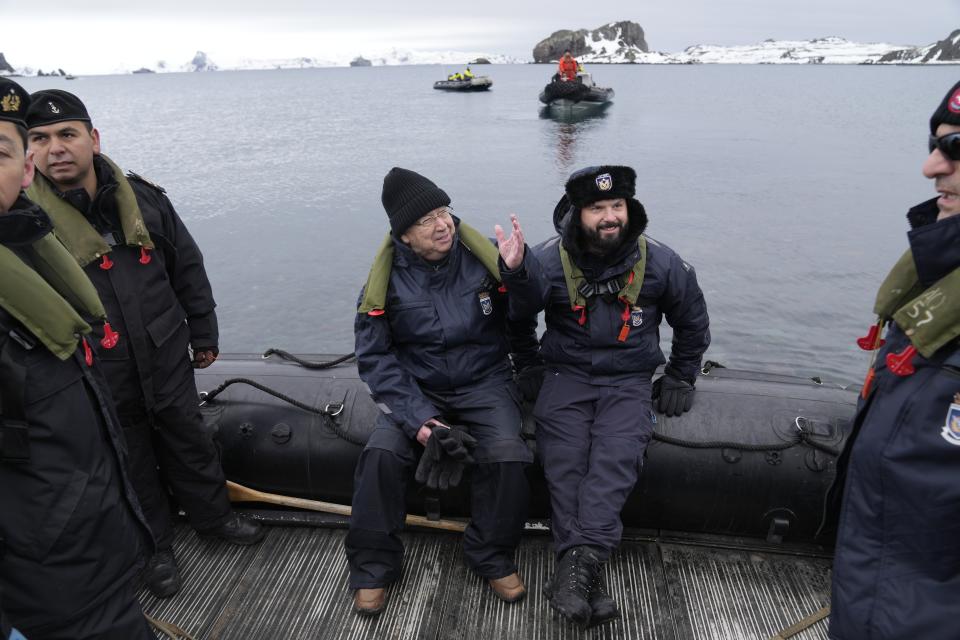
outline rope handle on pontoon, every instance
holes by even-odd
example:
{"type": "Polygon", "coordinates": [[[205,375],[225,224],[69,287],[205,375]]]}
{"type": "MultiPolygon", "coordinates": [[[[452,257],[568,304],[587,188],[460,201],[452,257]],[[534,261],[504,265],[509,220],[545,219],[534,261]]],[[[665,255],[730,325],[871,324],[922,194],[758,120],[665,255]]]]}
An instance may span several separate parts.
{"type": "Polygon", "coordinates": [[[300,409],[323,417],[325,422],[338,437],[358,446],[365,446],[366,442],[351,435],[342,429],[335,418],[344,412],[345,402],[329,402],[321,409],[311,406],[253,380],[246,378],[232,378],[226,380],[216,388],[208,392],[200,392],[200,406],[210,403],[228,387],[234,384],[246,384],[275,397],[300,409]]]}
{"type": "Polygon", "coordinates": [[[274,355],[286,360],[293,362],[307,369],[315,369],[319,370],[331,368],[355,358],[355,353],[346,354],[328,362],[315,362],[302,359],[284,350],[275,348],[269,348],[261,355],[262,359],[266,359],[274,355]]]}

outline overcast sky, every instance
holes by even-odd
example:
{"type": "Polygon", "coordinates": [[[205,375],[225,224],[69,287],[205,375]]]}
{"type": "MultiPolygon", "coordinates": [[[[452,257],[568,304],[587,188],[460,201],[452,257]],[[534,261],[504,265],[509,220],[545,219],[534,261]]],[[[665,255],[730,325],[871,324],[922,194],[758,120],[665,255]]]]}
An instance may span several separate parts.
{"type": "Polygon", "coordinates": [[[536,6],[511,0],[454,3],[441,0],[366,0],[359,2],[302,2],[295,0],[131,0],[50,0],[40,3],[0,0],[1,50],[13,66],[39,68],[61,67],[73,73],[107,72],[123,67],[154,66],[161,59],[176,67],[189,61],[196,50],[206,51],[214,61],[297,57],[338,58],[392,49],[447,50],[504,54],[530,60],[533,46],[556,29],[593,28],[612,21],[631,20],[643,26],[650,50],[675,52],[693,44],[750,44],[769,38],[794,40],[836,35],[855,41],[923,45],[942,39],[960,25],[960,0],[724,0],[608,0],[602,3],[558,0],[536,6]]]}

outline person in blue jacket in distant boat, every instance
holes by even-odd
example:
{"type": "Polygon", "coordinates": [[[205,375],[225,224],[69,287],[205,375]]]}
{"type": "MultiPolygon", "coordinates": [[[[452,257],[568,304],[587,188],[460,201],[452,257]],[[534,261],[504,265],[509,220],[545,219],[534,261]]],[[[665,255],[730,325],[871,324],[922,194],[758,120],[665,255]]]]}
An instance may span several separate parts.
{"type": "Polygon", "coordinates": [[[960,321],[960,86],[959,82],[950,89],[930,119],[929,153],[921,169],[940,196],[917,205],[907,213],[909,247],[879,288],[874,309],[879,321],[857,343],[876,354],[875,363],[868,371],[851,434],[838,464],[836,485],[844,488],[834,560],[829,636],[835,640],[954,640],[960,636],[957,625],[960,616],[960,321]]]}

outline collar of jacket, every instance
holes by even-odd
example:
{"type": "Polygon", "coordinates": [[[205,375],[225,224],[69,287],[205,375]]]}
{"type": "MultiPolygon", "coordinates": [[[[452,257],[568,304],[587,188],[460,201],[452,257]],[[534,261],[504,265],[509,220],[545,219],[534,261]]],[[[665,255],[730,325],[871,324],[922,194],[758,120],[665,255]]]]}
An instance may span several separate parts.
{"type": "MultiPolygon", "coordinates": [[[[53,222],[56,235],[81,266],[85,266],[111,251],[111,247],[81,211],[67,201],[48,178],[38,173],[33,183],[27,191],[27,196],[42,207],[49,215],[53,222]]],[[[100,155],[110,168],[117,183],[114,196],[118,215],[126,243],[131,246],[155,249],[146,227],[141,211],[132,187],[120,168],[105,156],[100,155]]]]}
{"type": "Polygon", "coordinates": [[[893,320],[904,332],[921,355],[928,359],[943,346],[960,336],[960,216],[955,216],[939,221],[930,221],[929,201],[911,210],[911,222],[920,221],[908,234],[911,247],[901,257],[887,276],[877,294],[874,310],[882,322],[893,320]]]}
{"type": "MultiPolygon", "coordinates": [[[[388,233],[379,247],[369,274],[362,299],[357,312],[374,316],[382,315],[385,311],[387,292],[391,272],[394,264],[402,268],[416,264],[428,264],[421,259],[406,245],[388,233]]],[[[496,247],[478,231],[454,217],[456,229],[453,245],[447,259],[453,257],[454,252],[459,252],[461,246],[475,256],[497,282],[503,281],[498,266],[499,253],[496,247]]]]}
{"type": "Polygon", "coordinates": [[[40,208],[21,198],[15,206],[23,207],[0,216],[0,271],[4,274],[0,281],[0,305],[22,324],[58,358],[65,361],[75,352],[80,336],[91,332],[91,327],[83,317],[104,321],[106,314],[95,288],[75,260],[51,232],[50,221],[40,208]],[[13,226],[7,222],[15,219],[18,236],[8,243],[8,232],[13,226]],[[15,247],[29,256],[32,268],[9,247],[15,247]],[[28,229],[31,224],[36,231],[28,229]]]}

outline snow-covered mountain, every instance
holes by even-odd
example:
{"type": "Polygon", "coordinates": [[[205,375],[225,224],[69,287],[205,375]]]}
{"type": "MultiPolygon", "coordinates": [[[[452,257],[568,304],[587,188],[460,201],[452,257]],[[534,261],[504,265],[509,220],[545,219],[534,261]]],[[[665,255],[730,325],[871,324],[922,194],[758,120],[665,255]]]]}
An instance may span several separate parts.
{"type": "Polygon", "coordinates": [[[567,49],[579,60],[590,63],[615,63],[639,61],[648,51],[643,28],[638,23],[626,21],[608,23],[592,30],[581,29],[576,31],[565,30],[557,31],[535,45],[533,52],[534,62],[549,62],[558,60],[567,49]]]}
{"type": "Polygon", "coordinates": [[[955,63],[960,61],[960,29],[954,31],[945,39],[925,47],[901,49],[891,52],[883,56],[878,62],[882,63],[913,64],[940,62],[950,62],[955,63]]]}
{"type": "Polygon", "coordinates": [[[826,37],[800,41],[766,40],[758,44],[734,46],[698,45],[689,47],[675,57],[681,62],[752,64],[806,64],[810,63],[839,64],[857,64],[875,62],[892,51],[903,49],[903,45],[884,43],[855,43],[839,37],[826,37]]]}
{"type": "MultiPolygon", "coordinates": [[[[533,52],[535,62],[554,62],[568,47],[582,63],[697,64],[960,64],[960,29],[954,31],[945,39],[923,47],[885,43],[856,43],[837,36],[806,40],[768,40],[752,45],[721,46],[717,45],[695,45],[677,53],[649,51],[643,31],[639,24],[624,21],[606,24],[593,30],[559,31],[538,43],[533,52]]],[[[217,52],[210,55],[199,50],[189,62],[182,64],[160,62],[144,66],[132,61],[132,66],[114,69],[113,73],[175,72],[192,71],[274,69],[298,69],[324,67],[346,67],[360,55],[374,66],[414,65],[440,65],[461,66],[476,58],[484,58],[495,64],[517,64],[530,62],[511,56],[472,51],[423,51],[393,48],[380,50],[346,51],[325,57],[267,58],[230,58],[217,52]]],[[[0,75],[33,75],[37,72],[29,67],[13,67],[0,54],[0,75]]]]}
{"type": "Polygon", "coordinates": [[[840,37],[826,37],[809,40],[766,40],[757,44],[729,46],[713,45],[695,45],[677,53],[649,51],[640,25],[628,21],[608,24],[591,31],[558,31],[536,45],[533,52],[535,62],[556,62],[565,49],[569,49],[579,61],[586,63],[695,64],[785,64],[960,63],[960,30],[956,30],[945,40],[923,47],[886,43],[862,43],[852,42],[840,37]]]}

